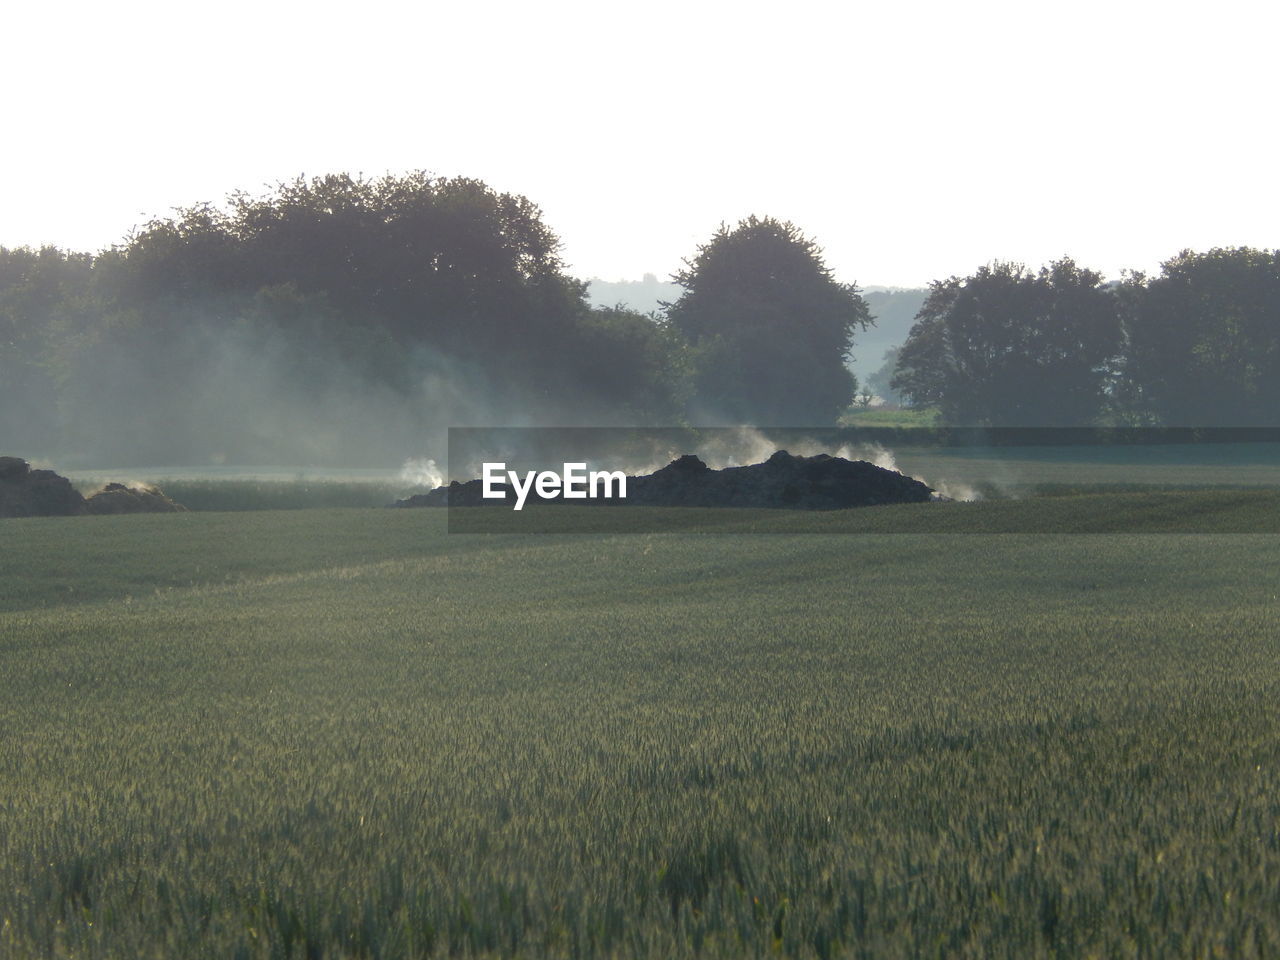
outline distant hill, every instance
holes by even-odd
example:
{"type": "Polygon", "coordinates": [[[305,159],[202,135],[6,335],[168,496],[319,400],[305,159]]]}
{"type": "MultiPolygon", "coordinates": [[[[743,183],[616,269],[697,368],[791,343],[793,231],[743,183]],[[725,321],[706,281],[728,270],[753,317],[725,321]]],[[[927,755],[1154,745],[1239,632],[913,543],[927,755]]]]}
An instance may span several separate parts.
{"type": "Polygon", "coordinates": [[[880,367],[887,351],[904,343],[928,292],[926,288],[910,289],[882,288],[869,287],[862,292],[876,321],[876,326],[855,335],[852,360],[850,366],[862,383],[880,367]]]}
{"type": "Polygon", "coordinates": [[[640,281],[616,281],[612,282],[596,279],[588,281],[588,298],[594,307],[613,307],[619,304],[644,313],[661,311],[661,302],[673,302],[678,299],[683,289],[675,283],[660,281],[655,274],[646,273],[640,281]]]}

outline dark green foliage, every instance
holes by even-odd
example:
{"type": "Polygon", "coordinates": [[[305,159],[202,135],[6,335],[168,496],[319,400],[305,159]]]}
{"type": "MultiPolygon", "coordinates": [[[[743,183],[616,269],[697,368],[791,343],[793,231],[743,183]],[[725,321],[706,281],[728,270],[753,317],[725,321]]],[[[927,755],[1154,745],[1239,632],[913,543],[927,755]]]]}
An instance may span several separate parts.
{"type": "Polygon", "coordinates": [[[420,173],[367,181],[343,174],[295,180],[262,197],[233,195],[226,212],[206,205],[182,211],[176,219],[151,224],[127,247],[125,279],[132,300],[177,296],[185,300],[239,293],[249,295],[266,286],[293,285],[306,297],[322,295],[340,315],[361,326],[382,329],[404,348],[425,345],[461,360],[482,362],[495,384],[517,380],[517,391],[532,388],[530,371],[545,372],[571,336],[574,318],[586,309],[584,286],[563,274],[557,251],[559,242],[541,220],[538,208],[524,197],[498,193],[477,180],[436,178],[420,173]]]}
{"type": "Polygon", "coordinates": [[[935,282],[899,358],[891,386],[919,405],[938,405],[945,423],[966,425],[1045,426],[1088,425],[1098,417],[1107,399],[1108,374],[1119,353],[1121,341],[1117,299],[1102,283],[1101,276],[1064,258],[1032,274],[1020,265],[999,262],[980,268],[973,276],[935,282]]]}
{"type": "Polygon", "coordinates": [[[593,310],[580,317],[562,362],[566,376],[575,377],[574,389],[592,403],[579,419],[584,425],[675,424],[682,420],[689,387],[689,360],[686,347],[676,330],[653,317],[620,306],[593,310]]]}
{"type": "Polygon", "coordinates": [[[57,433],[60,424],[59,387],[68,380],[64,356],[68,344],[83,342],[87,332],[86,313],[91,310],[91,258],[46,247],[39,250],[0,248],[0,440],[14,449],[38,454],[52,449],[49,438],[57,433]]]}
{"type": "Polygon", "coordinates": [[[833,423],[853,398],[857,383],[845,365],[856,332],[873,322],[857,287],[836,283],[816,244],[792,224],[752,216],[731,229],[724,225],[674,279],[686,290],[668,312],[668,320],[692,346],[695,372],[694,417],[703,422],[766,425],[825,425],[833,423]]]}
{"type": "Polygon", "coordinates": [[[340,174],[280,184],[274,192],[261,197],[234,194],[226,212],[206,205],[182,211],[174,220],[154,222],[130,241],[126,254],[133,298],[175,293],[191,296],[257,291],[260,287],[291,283],[305,294],[324,293],[342,313],[377,316],[404,342],[426,340],[441,348],[492,348],[522,324],[547,323],[582,304],[582,287],[562,274],[556,238],[540,220],[540,211],[527,198],[496,192],[477,180],[433,178],[422,172],[367,181],[340,174]],[[458,328],[474,327],[463,341],[456,341],[458,328]]]}
{"type": "Polygon", "coordinates": [[[1125,287],[1127,356],[1123,369],[1124,396],[1133,411],[1165,425],[1270,426],[1280,425],[1280,252],[1242,248],[1216,248],[1205,253],[1184,252],[1164,263],[1158,277],[1134,277],[1125,287]]]}

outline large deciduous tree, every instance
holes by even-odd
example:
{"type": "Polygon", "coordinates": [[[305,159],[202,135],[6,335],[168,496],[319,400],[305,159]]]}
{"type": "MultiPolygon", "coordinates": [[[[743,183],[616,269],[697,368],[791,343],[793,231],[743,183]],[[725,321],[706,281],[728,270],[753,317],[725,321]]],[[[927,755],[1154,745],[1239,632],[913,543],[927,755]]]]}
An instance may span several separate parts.
{"type": "Polygon", "coordinates": [[[1163,264],[1161,275],[1151,278],[1136,274],[1126,286],[1124,326],[1127,340],[1124,385],[1134,407],[1168,426],[1280,426],[1280,251],[1243,248],[1214,248],[1206,253],[1183,252],[1163,264]]]}
{"type": "MultiPolygon", "coordinates": [[[[114,256],[111,288],[129,305],[147,304],[152,315],[254,297],[259,290],[289,287],[305,298],[321,297],[348,324],[391,339],[409,355],[422,349],[458,362],[484,380],[494,405],[521,408],[530,400],[560,404],[573,389],[575,371],[564,366],[583,318],[588,312],[584,284],[566,275],[558,253],[559,242],[528,198],[496,191],[474,178],[435,178],[419,172],[373,179],[337,174],[282,183],[264,196],[233,195],[223,208],[205,204],[178,211],[176,217],[151,223],[114,256]]],[[[295,311],[284,311],[275,320],[304,344],[313,332],[304,321],[288,329],[295,311]]],[[[372,372],[381,384],[404,376],[390,367],[372,372]]],[[[209,321],[217,325],[225,311],[205,309],[209,321]]]]}
{"type": "MultiPolygon", "coordinates": [[[[224,205],[198,204],[155,222],[92,261],[94,313],[86,329],[73,337],[47,337],[60,407],[77,411],[61,425],[61,449],[154,462],[197,462],[208,456],[248,461],[364,461],[439,437],[450,422],[601,424],[671,422],[681,416],[686,359],[680,337],[651,318],[618,310],[590,310],[583,284],[564,273],[557,240],[532,202],[466,178],[440,179],[418,173],[372,180],[340,174],[283,183],[263,196],[233,195],[224,205]]],[[[8,262],[0,258],[0,375],[17,366],[7,342],[8,262]]],[[[4,424],[8,392],[0,377],[0,427],[4,424]]],[[[53,273],[32,288],[53,296],[53,273]]]]}
{"type": "Polygon", "coordinates": [[[340,313],[383,327],[404,345],[426,344],[460,356],[513,357],[511,369],[528,369],[530,355],[541,356],[548,341],[569,333],[575,316],[586,309],[584,285],[564,274],[558,254],[559,241],[541,219],[540,210],[525,197],[500,192],[469,178],[435,178],[419,172],[371,180],[339,174],[287,182],[264,196],[234,195],[226,210],[204,204],[179,211],[176,217],[151,223],[124,248],[120,287],[130,301],[168,297],[188,301],[292,283],[303,295],[324,294],[340,313]]]}
{"type": "Polygon", "coordinates": [[[946,423],[971,425],[1028,426],[1088,425],[1096,421],[1108,399],[1107,385],[1121,343],[1117,299],[1099,275],[1064,258],[1032,274],[1021,265],[999,262],[981,268],[972,276],[935,282],[900,355],[892,385],[919,405],[937,405],[946,423]]]}
{"type": "Polygon", "coordinates": [[[696,366],[693,405],[694,420],[775,425],[830,424],[848,407],[857,385],[846,364],[854,333],[872,322],[866,303],[855,286],[836,282],[817,245],[790,222],[752,216],[731,228],[723,226],[674,279],[685,291],[667,312],[669,323],[690,342],[696,366]]]}

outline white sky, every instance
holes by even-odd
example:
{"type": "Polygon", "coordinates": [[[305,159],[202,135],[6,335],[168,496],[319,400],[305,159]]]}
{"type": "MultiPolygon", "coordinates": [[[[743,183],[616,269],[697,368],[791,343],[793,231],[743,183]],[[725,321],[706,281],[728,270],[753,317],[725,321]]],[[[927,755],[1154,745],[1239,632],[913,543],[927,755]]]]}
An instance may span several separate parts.
{"type": "Polygon", "coordinates": [[[1001,258],[1037,265],[1065,254],[1114,278],[1122,267],[1150,269],[1180,249],[1227,245],[1280,246],[1275,107],[1280,4],[1256,2],[852,2],[465,2],[439,3],[119,2],[7,4],[0,36],[0,69],[5,85],[0,172],[0,244],[101,249],[155,215],[242,189],[255,193],[301,173],[426,171],[475,177],[539,203],[575,276],[617,279],[669,274],[724,222],[754,213],[792,220],[821,244],[837,277],[862,284],[918,285],[1001,258]]]}

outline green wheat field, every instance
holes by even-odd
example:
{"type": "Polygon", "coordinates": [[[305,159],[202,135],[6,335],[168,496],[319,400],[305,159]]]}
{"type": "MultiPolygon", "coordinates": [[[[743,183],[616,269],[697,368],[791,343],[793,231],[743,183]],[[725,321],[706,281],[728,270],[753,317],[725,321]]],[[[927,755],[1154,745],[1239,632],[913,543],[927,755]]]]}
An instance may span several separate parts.
{"type": "Polygon", "coordinates": [[[929,504],[826,514],[723,515],[721,534],[448,535],[444,511],[347,508],[0,521],[0,957],[71,958],[1280,957],[1280,493],[1257,490],[1079,494],[988,503],[929,504]]]}

